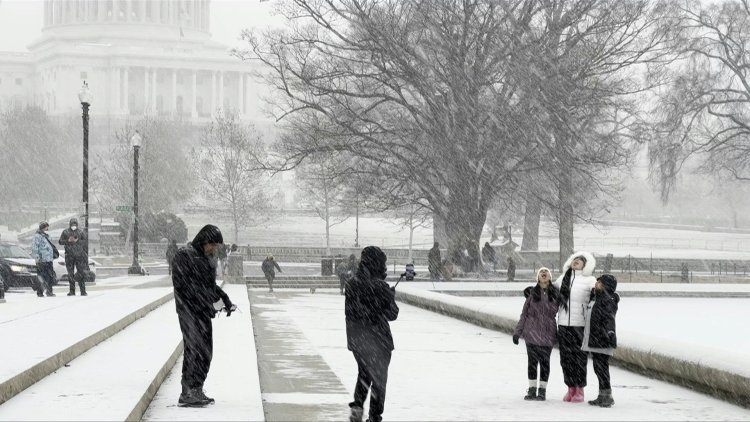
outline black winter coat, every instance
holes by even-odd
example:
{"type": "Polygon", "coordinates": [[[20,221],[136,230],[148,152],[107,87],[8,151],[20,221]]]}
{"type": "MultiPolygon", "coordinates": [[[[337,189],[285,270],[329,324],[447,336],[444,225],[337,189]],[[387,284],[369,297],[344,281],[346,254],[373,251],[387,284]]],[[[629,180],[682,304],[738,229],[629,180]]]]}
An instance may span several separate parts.
{"type": "Polygon", "coordinates": [[[590,324],[590,330],[588,346],[592,348],[599,348],[604,349],[617,347],[616,327],[616,315],[620,298],[616,292],[599,291],[592,289],[590,296],[590,301],[595,301],[591,310],[591,316],[587,324],[590,324]]]}
{"type": "Polygon", "coordinates": [[[207,316],[214,318],[216,311],[213,304],[221,299],[227,308],[231,307],[231,302],[228,296],[216,283],[216,268],[211,258],[205,255],[200,244],[193,242],[193,246],[180,249],[175,256],[172,265],[172,277],[177,313],[182,315],[207,316]]]}
{"type": "Polygon", "coordinates": [[[398,318],[399,309],[395,301],[395,291],[382,279],[373,277],[366,271],[359,270],[353,278],[348,281],[345,293],[345,305],[347,344],[348,349],[352,351],[367,352],[377,349],[392,351],[394,347],[389,321],[394,321],[398,318]]]}
{"type": "Polygon", "coordinates": [[[75,230],[68,228],[63,231],[59,240],[59,244],[65,247],[65,253],[66,257],[87,257],[87,239],[85,231],[79,228],[75,230]],[[71,237],[72,237],[78,240],[74,242],[67,241],[71,237]]]}

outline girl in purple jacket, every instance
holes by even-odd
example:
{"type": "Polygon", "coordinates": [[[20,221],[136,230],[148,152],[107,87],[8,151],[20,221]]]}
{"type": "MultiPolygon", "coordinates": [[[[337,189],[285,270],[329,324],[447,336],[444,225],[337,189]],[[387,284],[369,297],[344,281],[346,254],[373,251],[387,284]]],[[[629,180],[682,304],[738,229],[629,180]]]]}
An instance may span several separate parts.
{"type": "Polygon", "coordinates": [[[559,290],[551,284],[551,273],[548,268],[542,267],[537,272],[537,286],[526,288],[524,292],[527,298],[513,336],[513,343],[519,345],[519,338],[524,338],[526,344],[528,361],[528,374],[529,386],[525,400],[546,400],[546,388],[549,376],[551,351],[557,340],[557,332],[556,317],[559,306],[559,290]],[[539,367],[539,383],[537,389],[537,367],[539,367]]]}

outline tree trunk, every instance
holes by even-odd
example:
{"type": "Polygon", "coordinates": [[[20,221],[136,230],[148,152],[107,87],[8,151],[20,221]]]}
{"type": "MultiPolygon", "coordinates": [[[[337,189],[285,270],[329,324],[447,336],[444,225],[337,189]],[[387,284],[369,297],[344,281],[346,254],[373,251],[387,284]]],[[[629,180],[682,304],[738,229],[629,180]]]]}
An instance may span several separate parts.
{"type": "Polygon", "coordinates": [[[441,247],[446,248],[448,244],[448,238],[446,228],[445,219],[436,213],[433,213],[433,242],[438,242],[441,247]]]}
{"type": "Polygon", "coordinates": [[[559,197],[559,267],[561,271],[564,263],[570,255],[574,253],[574,218],[573,193],[572,174],[563,172],[560,178],[559,197]]]}
{"type": "Polygon", "coordinates": [[[449,206],[448,215],[445,221],[445,226],[447,238],[448,258],[453,257],[457,250],[463,256],[464,249],[468,249],[471,257],[475,259],[479,257],[470,254],[478,252],[479,242],[483,227],[486,220],[487,211],[486,207],[468,207],[464,201],[456,201],[449,206]]]}
{"type": "Polygon", "coordinates": [[[535,198],[533,194],[530,191],[527,195],[525,211],[523,236],[521,248],[522,251],[538,251],[539,247],[539,229],[541,213],[541,202],[535,198]]]}

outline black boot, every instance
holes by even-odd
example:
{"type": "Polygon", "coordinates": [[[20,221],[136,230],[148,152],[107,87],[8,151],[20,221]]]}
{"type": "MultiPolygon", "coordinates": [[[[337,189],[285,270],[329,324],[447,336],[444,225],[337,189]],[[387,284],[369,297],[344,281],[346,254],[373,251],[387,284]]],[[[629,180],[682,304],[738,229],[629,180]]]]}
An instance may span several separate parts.
{"type": "Polygon", "coordinates": [[[537,388],[535,387],[529,387],[527,393],[527,394],[524,398],[524,400],[536,400],[537,396],[537,388]]]}
{"type": "Polygon", "coordinates": [[[614,405],[614,401],[612,397],[611,389],[609,390],[602,390],[599,395],[598,399],[599,401],[598,406],[601,407],[608,408],[613,406],[614,405]]]}
{"type": "Polygon", "coordinates": [[[363,415],[365,410],[361,407],[353,406],[351,408],[350,406],[350,411],[349,422],[362,422],[363,415]]]}
{"type": "Polygon", "coordinates": [[[202,388],[197,388],[195,394],[202,400],[208,403],[209,404],[214,404],[215,402],[214,398],[209,397],[205,395],[205,393],[202,388]]]}
{"type": "Polygon", "coordinates": [[[180,396],[178,402],[178,406],[183,407],[204,407],[210,403],[209,401],[200,397],[202,393],[201,389],[197,388],[189,388],[186,393],[184,391],[180,396]]]}
{"type": "Polygon", "coordinates": [[[538,388],[537,393],[536,400],[539,401],[545,401],[546,399],[546,388],[538,388]]]}

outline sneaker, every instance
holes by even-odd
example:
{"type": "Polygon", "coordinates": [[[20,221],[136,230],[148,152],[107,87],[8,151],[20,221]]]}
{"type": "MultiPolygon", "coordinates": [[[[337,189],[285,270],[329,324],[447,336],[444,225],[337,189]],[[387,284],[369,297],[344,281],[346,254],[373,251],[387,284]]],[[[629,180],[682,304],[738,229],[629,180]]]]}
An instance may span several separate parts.
{"type": "Polygon", "coordinates": [[[545,401],[546,399],[546,388],[538,388],[537,393],[536,399],[534,400],[541,401],[545,401]]]}
{"type": "Polygon", "coordinates": [[[69,296],[75,296],[75,292],[70,292],[66,295],[69,296]]]}
{"type": "Polygon", "coordinates": [[[531,400],[536,400],[537,396],[537,388],[535,387],[529,387],[527,391],[527,395],[524,398],[524,400],[530,401],[531,400]]]}

